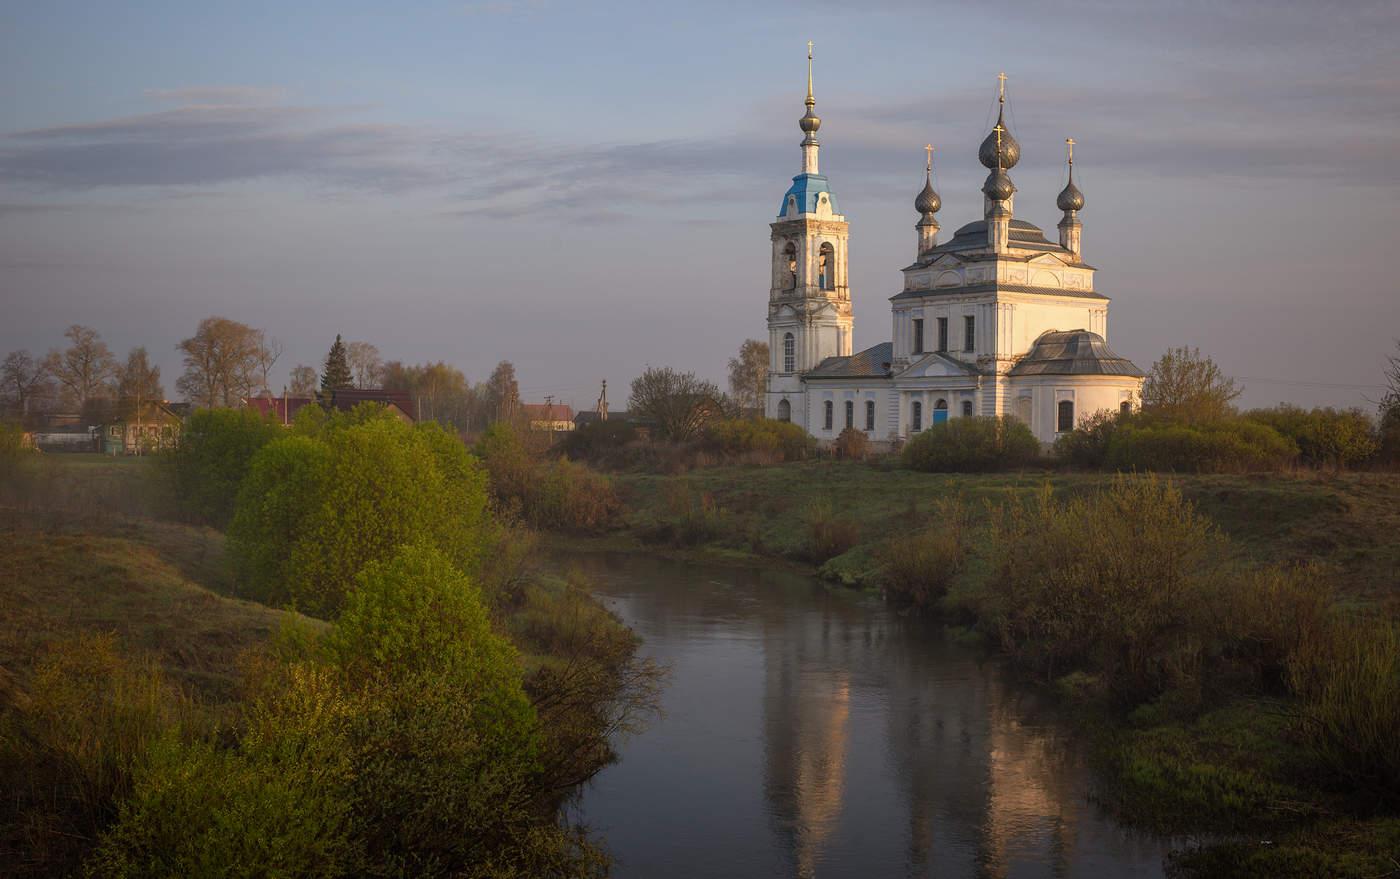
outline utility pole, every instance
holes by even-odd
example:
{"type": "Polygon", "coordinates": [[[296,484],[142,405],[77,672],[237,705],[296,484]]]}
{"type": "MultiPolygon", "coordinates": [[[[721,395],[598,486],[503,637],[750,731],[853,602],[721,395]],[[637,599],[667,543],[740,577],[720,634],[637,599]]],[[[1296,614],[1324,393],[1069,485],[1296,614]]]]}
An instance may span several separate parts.
{"type": "Polygon", "coordinates": [[[596,407],[600,421],[606,421],[608,413],[607,407],[606,388],[606,379],[602,380],[602,387],[600,397],[597,402],[596,407]]]}
{"type": "Polygon", "coordinates": [[[546,403],[544,413],[545,429],[551,431],[553,430],[553,416],[552,407],[553,395],[546,395],[545,399],[546,403]]]}

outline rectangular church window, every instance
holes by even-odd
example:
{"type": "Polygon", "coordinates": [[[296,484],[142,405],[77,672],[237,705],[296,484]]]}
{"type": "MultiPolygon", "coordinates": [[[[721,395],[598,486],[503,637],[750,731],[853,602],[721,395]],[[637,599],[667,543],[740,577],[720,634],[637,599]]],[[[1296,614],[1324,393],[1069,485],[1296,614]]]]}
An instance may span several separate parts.
{"type": "Polygon", "coordinates": [[[849,429],[853,427],[854,423],[854,402],[849,400],[845,402],[845,428],[849,429]]]}
{"type": "Polygon", "coordinates": [[[917,401],[912,403],[911,412],[911,427],[913,432],[919,432],[922,428],[922,407],[921,402],[917,401]]]}
{"type": "Polygon", "coordinates": [[[923,319],[913,319],[913,340],[912,353],[917,354],[923,353],[924,347],[924,323],[923,319]]]}
{"type": "Polygon", "coordinates": [[[974,351],[975,347],[974,341],[975,337],[975,317],[968,314],[965,318],[965,340],[964,351],[969,352],[974,351]]]}
{"type": "Polygon", "coordinates": [[[828,400],[824,404],[824,429],[828,431],[832,430],[833,424],[833,402],[828,400]]]}
{"type": "Polygon", "coordinates": [[[875,429],[875,402],[872,400],[866,400],[866,431],[872,431],[875,429]]]}
{"type": "Polygon", "coordinates": [[[1072,401],[1068,400],[1063,400],[1058,403],[1057,408],[1057,432],[1066,432],[1074,429],[1074,405],[1072,401]]]}
{"type": "Polygon", "coordinates": [[[938,318],[938,343],[937,352],[945,352],[948,350],[948,320],[945,316],[938,318]]]}

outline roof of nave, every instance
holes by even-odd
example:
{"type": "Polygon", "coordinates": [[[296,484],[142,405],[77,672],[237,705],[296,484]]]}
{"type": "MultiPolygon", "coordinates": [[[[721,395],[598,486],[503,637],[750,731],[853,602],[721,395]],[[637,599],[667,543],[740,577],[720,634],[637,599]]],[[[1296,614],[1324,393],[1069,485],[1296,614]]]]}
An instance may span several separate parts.
{"type": "MultiPolygon", "coordinates": [[[[1012,219],[1009,224],[1008,243],[1013,247],[1051,252],[1070,253],[1065,248],[1045,238],[1043,230],[1027,221],[1012,219]]],[[[928,255],[955,251],[988,248],[987,223],[985,219],[969,223],[959,228],[950,240],[931,249],[928,255]]]]}
{"type": "Polygon", "coordinates": [[[798,213],[816,213],[818,201],[821,193],[826,193],[832,214],[841,215],[834,193],[830,190],[827,176],[818,174],[799,174],[793,178],[793,183],[784,195],[778,218],[782,219],[787,213],[788,196],[796,196],[798,201],[798,213]]]}
{"type": "Polygon", "coordinates": [[[893,361],[892,353],[893,347],[891,342],[884,342],[850,356],[838,356],[826,358],[813,369],[806,374],[806,378],[886,378],[889,374],[889,364],[893,361]]]}
{"type": "Polygon", "coordinates": [[[1101,300],[1109,300],[1107,296],[1093,291],[1079,290],[1068,288],[988,282],[954,287],[908,290],[890,297],[890,301],[895,301],[947,295],[977,294],[992,292],[1015,293],[1101,300]]]}
{"type": "Polygon", "coordinates": [[[1119,356],[1108,347],[1103,336],[1082,329],[1069,331],[1050,331],[1041,335],[1028,353],[1008,371],[1009,376],[1053,375],[1113,375],[1143,377],[1144,373],[1130,361],[1119,356]]]}

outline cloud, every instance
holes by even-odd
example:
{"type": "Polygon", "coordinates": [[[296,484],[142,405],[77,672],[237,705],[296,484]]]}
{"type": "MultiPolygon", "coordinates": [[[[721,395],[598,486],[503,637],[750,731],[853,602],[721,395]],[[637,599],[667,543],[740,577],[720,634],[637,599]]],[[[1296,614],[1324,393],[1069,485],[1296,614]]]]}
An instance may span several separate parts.
{"type": "Polygon", "coordinates": [[[152,99],[187,104],[233,104],[237,105],[278,103],[286,96],[286,89],[273,86],[222,85],[207,86],[191,86],[175,88],[155,88],[142,90],[142,96],[152,99]]]}

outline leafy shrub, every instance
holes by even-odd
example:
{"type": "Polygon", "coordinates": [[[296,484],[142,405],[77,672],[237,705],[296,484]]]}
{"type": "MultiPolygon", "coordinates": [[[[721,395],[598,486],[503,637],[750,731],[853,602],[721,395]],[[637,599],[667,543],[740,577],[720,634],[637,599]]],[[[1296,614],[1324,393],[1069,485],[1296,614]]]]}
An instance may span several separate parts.
{"type": "Polygon", "coordinates": [[[707,440],[720,451],[733,457],[746,453],[759,452],[773,454],[781,461],[791,461],[805,458],[811,443],[811,438],[799,425],[779,420],[763,418],[759,419],[733,419],[715,422],[707,427],[707,440]]]}
{"type": "Polygon", "coordinates": [[[1315,633],[1297,650],[1289,666],[1289,684],[1303,701],[1304,732],[1317,758],[1350,788],[1363,790],[1392,803],[1400,801],[1400,718],[1400,627],[1393,621],[1365,620],[1339,620],[1315,633]]]}
{"type": "Polygon", "coordinates": [[[161,465],[175,506],[185,519],[221,529],[227,526],[233,517],[239,490],[254,457],[261,448],[283,435],[283,428],[255,411],[248,409],[201,409],[192,414],[182,429],[175,449],[161,457],[161,465]]]}
{"type": "Polygon", "coordinates": [[[495,423],[480,436],[474,448],[484,464],[489,475],[490,491],[497,510],[508,518],[521,517],[534,527],[579,532],[592,532],[604,527],[623,507],[611,479],[567,458],[551,461],[530,455],[512,428],[504,423],[495,423]]]}
{"type": "Polygon", "coordinates": [[[463,570],[471,570],[492,529],[486,508],[486,478],[462,445],[434,424],[411,426],[383,416],[367,422],[327,430],[320,439],[303,436],[286,437],[267,446],[255,457],[238,499],[237,510],[229,529],[229,547],[240,592],[273,606],[292,602],[310,614],[331,617],[339,610],[345,589],[367,562],[386,559],[402,544],[423,541],[440,549],[463,570]]]}
{"type": "Polygon", "coordinates": [[[807,556],[814,564],[820,564],[851,549],[859,542],[860,524],[858,520],[835,516],[829,503],[822,502],[813,505],[808,517],[808,539],[807,556]]]}
{"type": "Polygon", "coordinates": [[[1217,577],[1215,560],[1224,545],[1212,527],[1167,481],[1118,477],[1108,490],[1058,501],[1044,493],[1035,504],[1006,509],[991,541],[1001,549],[986,575],[982,616],[1004,647],[1024,663],[1053,678],[1079,669],[1100,674],[1115,696],[1130,702],[1152,698],[1169,688],[1195,688],[1206,650],[1200,633],[1211,629],[1217,577]]]}
{"type": "Polygon", "coordinates": [[[1342,469],[1365,463],[1377,453],[1380,447],[1376,432],[1369,416],[1357,409],[1337,410],[1330,407],[1307,410],[1294,406],[1283,404],[1274,408],[1253,410],[1244,415],[1247,420],[1268,426],[1297,445],[1303,462],[1315,466],[1342,469]]]}
{"type": "Polygon", "coordinates": [[[946,593],[953,578],[964,569],[968,556],[967,536],[968,518],[966,510],[960,503],[941,500],[935,506],[934,516],[925,530],[913,535],[892,539],[883,545],[878,554],[882,564],[886,597],[920,612],[930,610],[946,593]]]}
{"type": "Polygon", "coordinates": [[[637,438],[637,430],[630,421],[623,419],[610,419],[605,421],[597,420],[586,423],[577,429],[566,433],[562,443],[562,451],[571,458],[593,461],[610,458],[625,446],[637,438]]]}
{"type": "Polygon", "coordinates": [[[1107,461],[1110,441],[1115,431],[1133,418],[1112,410],[1101,410],[1086,417],[1072,430],[1058,436],[1054,442],[1053,453],[1057,458],[1076,468],[1088,470],[1101,470],[1107,461]]]}
{"type": "Polygon", "coordinates": [[[1109,469],[1121,471],[1193,472],[1247,472],[1277,470],[1287,466],[1297,457],[1297,446],[1267,425],[1241,419],[1215,422],[1196,427],[1177,426],[1121,426],[1111,434],[1105,463],[1109,469]]]}
{"type": "Polygon", "coordinates": [[[838,457],[850,459],[860,459],[865,457],[869,447],[869,440],[866,434],[860,430],[852,427],[843,429],[833,444],[833,449],[838,457]]]}
{"type": "Polygon", "coordinates": [[[908,468],[926,472],[985,472],[1025,466],[1040,454],[1040,445],[1026,425],[1013,416],[970,416],[950,419],[933,425],[910,440],[903,450],[903,459],[908,468]]]}

